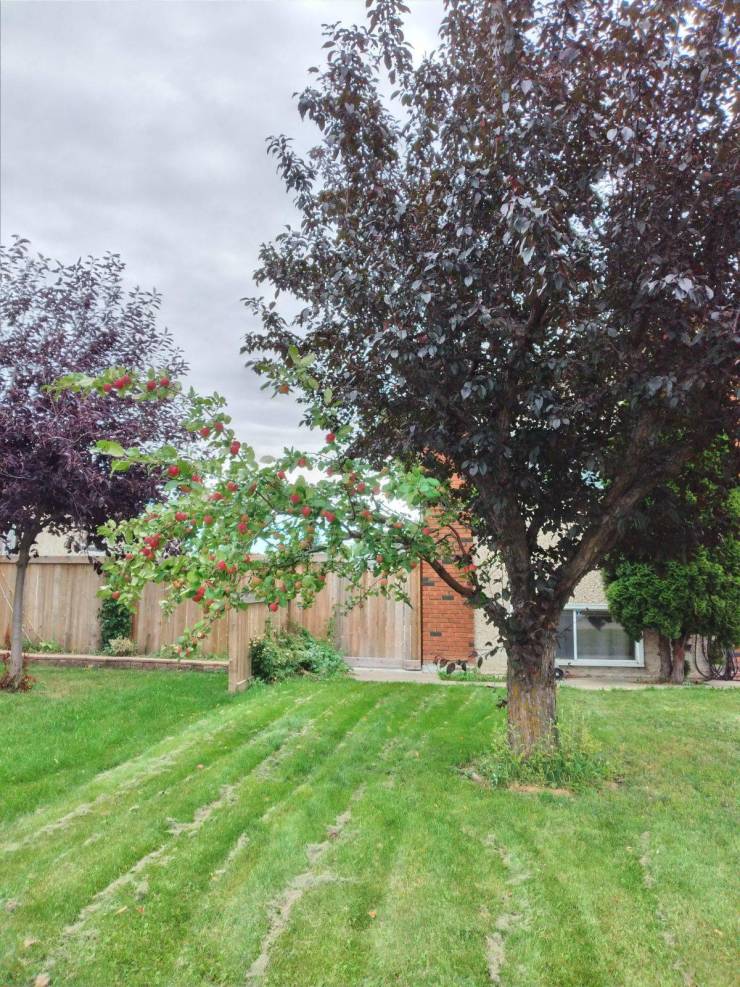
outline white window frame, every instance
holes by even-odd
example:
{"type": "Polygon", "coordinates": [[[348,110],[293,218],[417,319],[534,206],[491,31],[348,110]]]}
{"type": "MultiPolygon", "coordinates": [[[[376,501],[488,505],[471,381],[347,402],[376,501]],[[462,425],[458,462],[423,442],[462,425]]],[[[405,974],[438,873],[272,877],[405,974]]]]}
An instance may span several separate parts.
{"type": "Polygon", "coordinates": [[[573,659],[561,658],[556,659],[556,664],[569,666],[574,665],[593,667],[613,667],[644,668],[645,664],[644,655],[644,639],[634,642],[635,652],[635,659],[591,659],[587,660],[578,658],[577,632],[576,623],[577,613],[585,611],[608,612],[608,606],[604,604],[567,603],[564,608],[564,612],[572,612],[573,659]]]}

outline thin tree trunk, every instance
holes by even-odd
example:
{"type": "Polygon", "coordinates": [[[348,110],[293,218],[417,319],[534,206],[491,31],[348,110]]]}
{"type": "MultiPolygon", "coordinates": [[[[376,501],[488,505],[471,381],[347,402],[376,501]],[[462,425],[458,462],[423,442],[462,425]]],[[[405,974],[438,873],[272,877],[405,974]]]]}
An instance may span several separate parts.
{"type": "Polygon", "coordinates": [[[21,536],[16,562],[15,579],[11,631],[11,643],[9,677],[8,688],[13,691],[17,690],[21,684],[23,676],[23,617],[24,595],[27,571],[30,557],[30,549],[35,537],[21,536]]]}
{"type": "Polygon", "coordinates": [[[685,679],[685,655],[687,636],[682,636],[671,643],[672,656],[672,665],[671,682],[674,684],[682,684],[685,679]]]}
{"type": "Polygon", "coordinates": [[[671,680],[673,670],[671,648],[671,643],[668,637],[663,634],[658,634],[658,649],[660,664],[659,681],[665,683],[671,680]]]}
{"type": "Polygon", "coordinates": [[[555,659],[555,640],[553,635],[546,635],[539,643],[513,646],[508,650],[507,684],[508,690],[508,739],[513,751],[526,757],[538,749],[545,749],[557,746],[555,659]]]}

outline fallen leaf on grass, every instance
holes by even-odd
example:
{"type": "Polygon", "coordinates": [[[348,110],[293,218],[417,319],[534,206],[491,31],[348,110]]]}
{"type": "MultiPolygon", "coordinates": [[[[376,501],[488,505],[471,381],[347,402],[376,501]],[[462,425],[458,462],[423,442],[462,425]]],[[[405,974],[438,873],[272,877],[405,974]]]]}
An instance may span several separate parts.
{"type": "Polygon", "coordinates": [[[115,913],[117,915],[121,914],[128,910],[128,906],[122,906],[122,907],[118,909],[115,913]]]}
{"type": "Polygon", "coordinates": [[[13,912],[19,905],[19,901],[16,899],[11,899],[6,902],[5,909],[8,912],[13,912]]]}
{"type": "Polygon", "coordinates": [[[34,981],[34,987],[49,987],[50,981],[51,979],[49,974],[45,972],[38,974],[34,981]]]}
{"type": "Polygon", "coordinates": [[[23,940],[23,949],[28,949],[37,944],[38,940],[32,937],[29,937],[23,940]]]}
{"type": "Polygon", "coordinates": [[[374,910],[369,910],[368,915],[373,919],[375,919],[378,913],[374,910]]]}

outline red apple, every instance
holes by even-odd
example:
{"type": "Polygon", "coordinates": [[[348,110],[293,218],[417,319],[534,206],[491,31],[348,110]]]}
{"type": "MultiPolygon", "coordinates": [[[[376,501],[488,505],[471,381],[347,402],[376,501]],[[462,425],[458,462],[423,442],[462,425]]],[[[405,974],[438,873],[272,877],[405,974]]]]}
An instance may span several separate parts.
{"type": "Polygon", "coordinates": [[[238,454],[241,447],[241,443],[235,440],[231,442],[229,449],[231,455],[235,456],[238,454]]]}
{"type": "Polygon", "coordinates": [[[221,571],[225,571],[228,567],[227,568],[227,563],[223,560],[219,560],[217,563],[216,568],[221,571]]]}
{"type": "Polygon", "coordinates": [[[204,514],[203,521],[204,525],[211,525],[213,522],[213,518],[210,514],[206,514],[205,516],[204,514]]]}
{"type": "Polygon", "coordinates": [[[199,429],[199,433],[203,438],[207,438],[210,434],[210,429],[208,426],[204,426],[199,429]]]}
{"type": "Polygon", "coordinates": [[[248,532],[248,524],[243,522],[239,522],[237,526],[238,532],[243,535],[248,532]]]}
{"type": "Polygon", "coordinates": [[[302,457],[298,459],[297,464],[299,467],[305,467],[308,465],[307,461],[305,457],[302,457]]]}
{"type": "Polygon", "coordinates": [[[103,391],[108,394],[112,392],[114,386],[110,383],[104,383],[103,386],[103,391]]]}
{"type": "Polygon", "coordinates": [[[216,432],[221,433],[224,429],[224,423],[220,421],[218,421],[214,423],[214,428],[216,432]]]}
{"type": "Polygon", "coordinates": [[[120,591],[115,591],[111,593],[111,598],[114,600],[118,600],[120,597],[120,591]]]}
{"type": "Polygon", "coordinates": [[[431,528],[427,526],[422,529],[424,535],[427,536],[431,536],[433,532],[431,528]]]}
{"type": "Polygon", "coordinates": [[[236,492],[238,489],[238,485],[233,481],[228,481],[226,485],[228,490],[231,492],[236,492]]]}
{"type": "Polygon", "coordinates": [[[308,505],[303,505],[305,506],[301,509],[301,513],[305,518],[310,517],[311,513],[311,509],[308,505]]]}
{"type": "Polygon", "coordinates": [[[175,512],[175,518],[178,522],[182,522],[188,520],[188,513],[181,511],[175,512]]]}
{"type": "Polygon", "coordinates": [[[202,482],[202,477],[198,474],[193,474],[191,478],[192,483],[201,484],[202,482]]]}
{"type": "Polygon", "coordinates": [[[153,380],[149,380],[146,385],[146,389],[149,391],[154,391],[157,387],[157,383],[153,380]]]}
{"type": "Polygon", "coordinates": [[[170,386],[170,381],[169,377],[165,376],[164,376],[160,379],[159,383],[159,387],[166,388],[170,386]]]}
{"type": "Polygon", "coordinates": [[[292,504],[296,505],[301,502],[301,498],[299,494],[294,492],[289,498],[292,504]]]}
{"type": "Polygon", "coordinates": [[[180,474],[180,469],[177,465],[173,465],[168,468],[167,472],[170,477],[175,478],[180,474]]]}
{"type": "Polygon", "coordinates": [[[276,602],[271,602],[269,605],[268,609],[272,612],[276,612],[279,608],[279,604],[276,602]]]}
{"type": "Polygon", "coordinates": [[[281,384],[278,389],[279,393],[285,394],[289,393],[290,387],[286,384],[281,384]]]}
{"type": "Polygon", "coordinates": [[[281,480],[285,480],[286,478],[286,474],[284,470],[281,470],[277,472],[277,478],[281,480]]]}
{"type": "Polygon", "coordinates": [[[327,444],[329,444],[333,443],[336,439],[336,434],[332,432],[330,432],[326,434],[325,440],[327,444]]]}

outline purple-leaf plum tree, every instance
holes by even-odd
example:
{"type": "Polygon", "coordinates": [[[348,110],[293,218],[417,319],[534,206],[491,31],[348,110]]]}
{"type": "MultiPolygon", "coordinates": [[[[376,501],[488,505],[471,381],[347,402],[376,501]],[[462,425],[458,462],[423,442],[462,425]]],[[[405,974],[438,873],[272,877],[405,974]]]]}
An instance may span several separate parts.
{"type": "Polygon", "coordinates": [[[118,256],[92,257],[66,265],[30,253],[28,241],[18,239],[0,252],[0,545],[17,557],[8,684],[16,688],[22,677],[23,601],[26,572],[39,533],[68,534],[81,548],[104,520],[131,516],[158,493],[158,477],[140,467],[119,476],[111,473],[109,462],[94,446],[102,437],[130,446],[184,438],[178,401],[156,401],[152,398],[174,393],[170,384],[186,367],[169,334],[157,325],[158,294],[123,287],[124,265],[118,256]],[[69,392],[52,394],[44,388],[66,372],[94,376],[110,369],[104,387],[93,400],[69,392]],[[130,373],[151,365],[157,365],[138,399],[130,398],[130,373]]]}
{"type": "Polygon", "coordinates": [[[720,434],[732,434],[734,368],[737,351],[737,134],[733,119],[738,10],[720,1],[643,3],[447,0],[437,49],[415,61],[403,35],[404,4],[396,0],[368,0],[368,25],[325,27],[325,60],[296,102],[319,139],[303,157],[283,135],[268,144],[300,220],[261,248],[257,282],[299,301],[284,314],[271,297],[247,300],[262,325],[244,343],[256,367],[275,381],[290,379],[290,348],[315,355],[311,370],[318,392],[303,383],[310,421],[316,393],[333,394],[333,428],[344,437],[348,457],[377,465],[390,458],[450,486],[482,551],[501,556],[507,575],[505,587],[479,586],[475,599],[501,633],[508,654],[509,740],[522,753],[556,740],[554,653],[559,613],[576,585],[616,545],[620,529],[656,485],[667,483],[720,434]]]}

